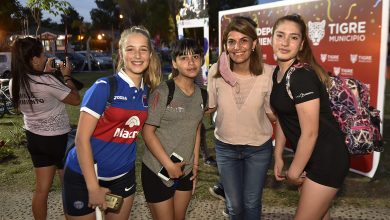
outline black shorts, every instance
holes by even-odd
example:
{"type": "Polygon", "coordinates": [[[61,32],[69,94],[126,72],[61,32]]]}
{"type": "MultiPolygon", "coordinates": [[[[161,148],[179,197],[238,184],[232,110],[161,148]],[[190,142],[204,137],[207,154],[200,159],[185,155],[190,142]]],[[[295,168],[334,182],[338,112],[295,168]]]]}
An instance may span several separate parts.
{"type": "MultiPolygon", "coordinates": [[[[63,192],[63,201],[65,213],[71,216],[81,216],[89,214],[96,211],[88,206],[88,192],[85,181],[83,175],[73,171],[67,167],[65,167],[64,177],[63,192]]],[[[124,198],[128,197],[135,193],[136,189],[135,178],[135,168],[121,177],[120,178],[108,181],[99,180],[99,185],[106,188],[110,189],[111,193],[121,196],[124,198]]]]}
{"type": "Polygon", "coordinates": [[[68,134],[53,136],[44,136],[38,135],[26,130],[27,146],[29,152],[31,156],[34,167],[44,167],[56,165],[55,166],[60,169],[63,169],[64,163],[63,164],[66,147],[68,134]]]}
{"type": "Polygon", "coordinates": [[[141,179],[145,198],[147,203],[156,203],[168,200],[173,196],[176,190],[183,191],[191,191],[193,187],[193,181],[191,180],[192,172],[176,181],[172,187],[168,187],[164,184],[162,179],[159,177],[142,162],[141,179]]]}

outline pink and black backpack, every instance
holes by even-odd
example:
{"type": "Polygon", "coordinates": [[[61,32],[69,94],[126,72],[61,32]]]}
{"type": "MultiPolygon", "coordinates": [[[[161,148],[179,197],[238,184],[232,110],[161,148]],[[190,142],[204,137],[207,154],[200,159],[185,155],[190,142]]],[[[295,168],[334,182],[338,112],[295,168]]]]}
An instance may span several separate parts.
{"type": "MultiPolygon", "coordinates": [[[[350,154],[355,155],[359,155],[372,153],[374,151],[382,152],[384,150],[383,145],[383,139],[380,132],[380,125],[381,121],[380,116],[380,111],[369,105],[370,94],[366,85],[356,79],[350,78],[345,78],[337,76],[331,76],[330,78],[331,84],[328,90],[330,102],[330,106],[333,114],[341,129],[345,136],[345,142],[350,154]]],[[[292,66],[286,74],[286,89],[291,99],[292,97],[289,80],[291,75],[296,68],[310,68],[307,64],[298,63],[297,65],[292,66]]]]}

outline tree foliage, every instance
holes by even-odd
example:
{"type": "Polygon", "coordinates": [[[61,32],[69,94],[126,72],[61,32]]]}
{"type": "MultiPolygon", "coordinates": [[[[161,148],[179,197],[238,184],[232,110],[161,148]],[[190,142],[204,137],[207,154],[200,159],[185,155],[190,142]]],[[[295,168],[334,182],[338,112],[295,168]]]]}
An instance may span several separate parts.
{"type": "Polygon", "coordinates": [[[61,27],[65,28],[63,30],[66,28],[68,33],[73,35],[74,36],[78,35],[80,33],[80,29],[83,25],[83,22],[84,18],[71,6],[70,5],[67,9],[67,14],[61,14],[61,23],[62,23],[61,27]]]}
{"type": "Polygon", "coordinates": [[[238,1],[234,0],[222,0],[218,1],[210,0],[208,1],[209,11],[209,16],[210,38],[210,44],[214,44],[218,42],[218,29],[219,21],[218,12],[222,10],[226,10],[231,9],[243,7],[255,5],[257,4],[257,0],[242,0],[238,1]]]}
{"type": "Polygon", "coordinates": [[[69,2],[62,0],[27,0],[27,5],[30,9],[33,17],[36,23],[37,23],[36,36],[38,35],[39,30],[41,26],[42,10],[47,12],[52,15],[56,16],[61,12],[65,14],[68,13],[66,9],[70,6],[69,2]]]}

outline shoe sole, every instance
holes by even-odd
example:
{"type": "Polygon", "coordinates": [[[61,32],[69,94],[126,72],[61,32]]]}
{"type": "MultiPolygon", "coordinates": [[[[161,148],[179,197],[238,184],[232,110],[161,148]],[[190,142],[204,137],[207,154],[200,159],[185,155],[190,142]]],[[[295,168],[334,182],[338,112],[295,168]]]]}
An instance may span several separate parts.
{"type": "Polygon", "coordinates": [[[209,191],[211,194],[213,196],[223,201],[225,201],[225,198],[224,197],[219,195],[215,193],[212,187],[209,187],[209,191]]]}

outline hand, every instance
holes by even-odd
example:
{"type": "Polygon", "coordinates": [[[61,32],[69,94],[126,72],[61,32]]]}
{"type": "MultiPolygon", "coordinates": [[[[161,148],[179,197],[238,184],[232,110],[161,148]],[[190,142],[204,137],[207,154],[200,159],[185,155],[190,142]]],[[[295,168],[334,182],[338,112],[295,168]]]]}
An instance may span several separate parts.
{"type": "Polygon", "coordinates": [[[91,207],[92,209],[96,209],[94,208],[98,207],[102,210],[105,210],[107,207],[107,205],[105,201],[105,195],[111,191],[107,188],[101,187],[99,185],[99,187],[93,190],[89,190],[88,193],[89,202],[88,203],[88,207],[91,207]]]}
{"type": "Polygon", "coordinates": [[[184,165],[185,167],[185,162],[175,163],[172,162],[168,167],[166,167],[168,174],[170,178],[175,179],[179,178],[184,175],[183,171],[184,165]]]}
{"type": "Polygon", "coordinates": [[[54,58],[48,58],[45,65],[44,72],[53,72],[57,69],[52,67],[52,63],[55,62],[54,58]]]}
{"type": "Polygon", "coordinates": [[[304,172],[300,174],[298,174],[298,175],[294,173],[289,170],[289,171],[286,172],[286,179],[288,182],[289,183],[297,186],[301,186],[303,183],[306,177],[306,172],[304,172]]]}
{"type": "Polygon", "coordinates": [[[72,64],[69,59],[70,58],[66,57],[66,63],[64,67],[64,62],[61,62],[60,65],[60,70],[63,76],[67,76],[66,75],[70,76],[71,74],[72,68],[72,64]]]}
{"type": "Polygon", "coordinates": [[[276,180],[278,181],[282,181],[286,179],[286,177],[285,173],[283,173],[284,162],[283,159],[275,159],[274,168],[274,175],[276,180]]]}
{"type": "Polygon", "coordinates": [[[193,181],[192,195],[194,195],[196,187],[197,182],[197,178],[198,174],[199,165],[193,165],[193,167],[192,171],[193,175],[191,176],[190,180],[193,181]]]}

